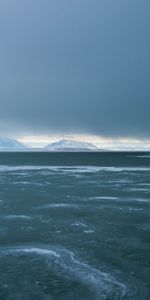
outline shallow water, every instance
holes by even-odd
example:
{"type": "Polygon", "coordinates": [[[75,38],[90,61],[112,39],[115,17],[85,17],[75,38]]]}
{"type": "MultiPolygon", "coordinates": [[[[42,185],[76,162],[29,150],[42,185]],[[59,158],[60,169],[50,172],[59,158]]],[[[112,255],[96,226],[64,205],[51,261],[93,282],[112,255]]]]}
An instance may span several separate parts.
{"type": "Polygon", "coordinates": [[[67,299],[72,300],[125,299],[146,300],[150,299],[149,278],[150,274],[150,156],[145,153],[113,153],[108,153],[0,153],[0,268],[1,272],[0,279],[0,300],[13,299],[18,300],[60,300],[67,299]]]}

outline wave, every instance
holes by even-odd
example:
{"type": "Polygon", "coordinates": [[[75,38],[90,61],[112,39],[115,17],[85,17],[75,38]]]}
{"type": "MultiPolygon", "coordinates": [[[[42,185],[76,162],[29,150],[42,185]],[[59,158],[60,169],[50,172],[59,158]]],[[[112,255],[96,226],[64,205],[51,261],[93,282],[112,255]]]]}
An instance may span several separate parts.
{"type": "Polygon", "coordinates": [[[128,188],[129,191],[136,191],[139,192],[137,191],[141,192],[139,191],[144,192],[149,192],[150,190],[149,188],[140,188],[136,187],[138,188],[128,188]]]}
{"type": "Polygon", "coordinates": [[[91,199],[89,200],[100,200],[98,199],[103,200],[119,200],[120,198],[119,197],[107,196],[94,196],[89,198],[91,199]]]}
{"type": "MultiPolygon", "coordinates": [[[[85,201],[89,202],[87,201],[101,200],[113,200],[114,204],[116,202],[122,203],[122,201],[125,202],[150,202],[150,199],[146,198],[129,197],[122,196],[116,197],[106,196],[102,197],[104,196],[92,196],[94,197],[89,197],[84,200],[85,201]]],[[[130,190],[132,189],[127,189],[130,190]]],[[[135,190],[136,192],[136,189],[135,190]]]]}
{"type": "Polygon", "coordinates": [[[84,233],[89,234],[91,234],[95,231],[91,229],[87,230],[84,230],[84,233]]]}
{"type": "Polygon", "coordinates": [[[0,254],[1,258],[9,256],[22,256],[22,254],[26,255],[27,257],[35,255],[43,257],[43,259],[46,258],[46,262],[50,269],[53,268],[55,272],[59,272],[59,275],[64,276],[69,275],[70,279],[76,280],[87,288],[95,295],[93,299],[99,299],[103,300],[108,298],[116,300],[123,299],[127,292],[127,288],[125,284],[122,283],[117,280],[111,275],[109,273],[105,273],[87,264],[76,259],[74,253],[64,248],[59,247],[35,246],[19,246],[15,247],[0,247],[0,254]]]}
{"type": "MultiPolygon", "coordinates": [[[[0,165],[0,172],[11,172],[30,171],[48,171],[52,172],[56,171],[68,173],[94,173],[103,171],[106,172],[122,172],[146,171],[150,171],[150,167],[144,167],[146,166],[140,167],[124,167],[104,166],[73,166],[75,167],[69,166],[35,166],[31,165],[25,166],[24,165],[16,166],[0,165]]],[[[46,172],[45,175],[48,175],[49,173],[50,172],[46,172]]]]}
{"type": "Polygon", "coordinates": [[[36,208],[39,209],[55,208],[79,208],[79,206],[74,204],[64,203],[52,203],[42,206],[36,208]]]}
{"type": "Polygon", "coordinates": [[[90,226],[82,222],[78,221],[75,222],[70,224],[72,228],[73,226],[74,230],[76,228],[77,229],[78,227],[78,229],[83,231],[84,233],[89,234],[93,233],[95,231],[95,227],[94,229],[93,225],[90,225],[90,226]]]}
{"type": "MultiPolygon", "coordinates": [[[[150,155],[135,155],[134,157],[139,158],[150,158],[150,155]]],[[[127,157],[132,157],[133,158],[133,156],[129,156],[127,157]]]]}
{"type": "Polygon", "coordinates": [[[30,216],[24,215],[20,215],[10,214],[8,215],[3,215],[2,217],[9,220],[10,218],[10,220],[13,219],[22,219],[29,220],[32,218],[30,216]]]}
{"type": "Polygon", "coordinates": [[[88,226],[84,223],[79,221],[75,221],[77,222],[71,223],[71,226],[75,227],[73,226],[78,227],[85,228],[88,226]]]}

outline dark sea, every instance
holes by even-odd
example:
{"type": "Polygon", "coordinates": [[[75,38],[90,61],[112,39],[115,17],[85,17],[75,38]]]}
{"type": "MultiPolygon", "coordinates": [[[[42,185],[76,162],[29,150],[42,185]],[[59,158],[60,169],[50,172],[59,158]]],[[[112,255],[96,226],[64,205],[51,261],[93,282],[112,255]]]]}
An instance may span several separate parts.
{"type": "Polygon", "coordinates": [[[12,153],[0,153],[0,300],[116,300],[127,299],[140,300],[150,300],[150,295],[150,153],[112,152],[102,153],[44,153],[32,152],[20,153],[14,152],[12,153]]]}

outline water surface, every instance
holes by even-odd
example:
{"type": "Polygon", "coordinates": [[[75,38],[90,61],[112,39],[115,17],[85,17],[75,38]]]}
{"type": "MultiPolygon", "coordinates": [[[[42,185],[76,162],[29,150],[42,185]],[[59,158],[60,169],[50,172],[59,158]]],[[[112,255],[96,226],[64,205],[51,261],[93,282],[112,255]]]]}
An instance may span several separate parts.
{"type": "Polygon", "coordinates": [[[1,272],[0,279],[0,300],[11,299],[20,300],[61,300],[65,299],[74,300],[122,299],[149,300],[150,296],[149,284],[150,270],[150,157],[148,153],[24,153],[17,153],[0,153],[0,268],[1,272]]]}

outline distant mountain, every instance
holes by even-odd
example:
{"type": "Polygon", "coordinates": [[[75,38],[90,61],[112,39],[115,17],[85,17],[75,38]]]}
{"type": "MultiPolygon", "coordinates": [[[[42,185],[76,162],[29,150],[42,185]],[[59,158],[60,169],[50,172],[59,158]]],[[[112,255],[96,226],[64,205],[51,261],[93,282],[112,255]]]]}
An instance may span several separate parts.
{"type": "Polygon", "coordinates": [[[90,143],[77,141],[76,140],[72,140],[62,139],[62,140],[48,144],[45,148],[46,150],[53,151],[91,151],[98,150],[98,148],[94,145],[90,143]]]}
{"type": "Polygon", "coordinates": [[[14,139],[8,138],[0,138],[0,151],[7,150],[7,151],[16,150],[25,150],[28,148],[20,142],[14,139]]]}

